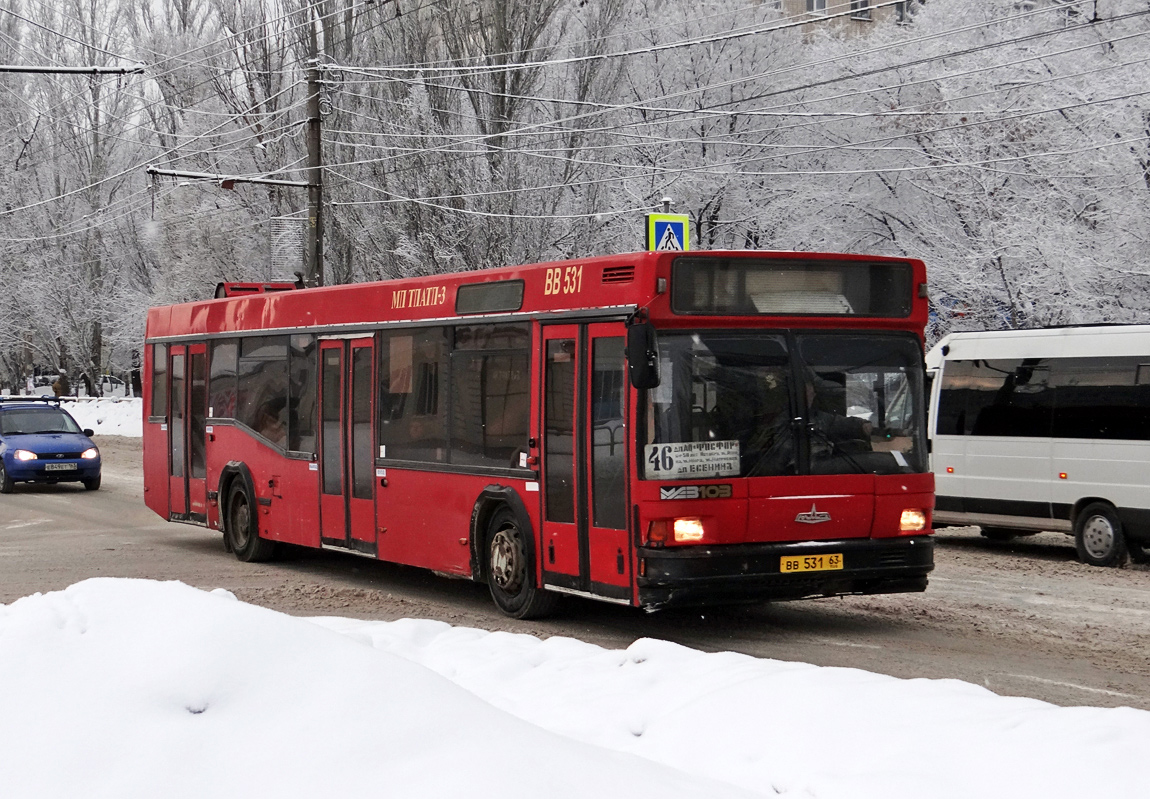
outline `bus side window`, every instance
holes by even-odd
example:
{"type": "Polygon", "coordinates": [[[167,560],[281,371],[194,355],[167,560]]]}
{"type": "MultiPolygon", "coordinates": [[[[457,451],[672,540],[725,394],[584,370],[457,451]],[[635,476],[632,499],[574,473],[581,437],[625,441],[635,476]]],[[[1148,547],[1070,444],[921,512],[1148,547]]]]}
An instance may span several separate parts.
{"type": "Polygon", "coordinates": [[[383,333],[380,350],[379,438],[382,458],[442,463],[447,462],[447,392],[442,383],[448,373],[449,353],[448,328],[436,327],[383,333]]]}
{"type": "Polygon", "coordinates": [[[214,418],[234,418],[236,409],[236,382],[239,342],[238,338],[214,341],[211,348],[209,383],[209,415],[214,418]]]}
{"type": "Polygon", "coordinates": [[[317,397],[317,351],[314,335],[296,335],[291,337],[288,388],[289,395],[288,432],[288,450],[316,453],[317,443],[316,431],[318,410],[317,397]]]}
{"type": "Polygon", "coordinates": [[[286,446],[288,384],[288,336],[254,336],[242,339],[237,371],[237,401],[236,420],[279,445],[286,446]]]}
{"type": "Polygon", "coordinates": [[[455,327],[455,344],[451,362],[452,378],[452,407],[450,437],[450,462],[455,464],[478,465],[512,468],[520,466],[520,455],[527,452],[530,400],[529,363],[529,327],[523,324],[496,324],[455,327]]]}
{"type": "Polygon", "coordinates": [[[153,346],[151,389],[151,403],[150,416],[158,418],[162,417],[166,418],[168,414],[168,386],[167,377],[168,367],[167,346],[163,344],[157,344],[153,346]]]}

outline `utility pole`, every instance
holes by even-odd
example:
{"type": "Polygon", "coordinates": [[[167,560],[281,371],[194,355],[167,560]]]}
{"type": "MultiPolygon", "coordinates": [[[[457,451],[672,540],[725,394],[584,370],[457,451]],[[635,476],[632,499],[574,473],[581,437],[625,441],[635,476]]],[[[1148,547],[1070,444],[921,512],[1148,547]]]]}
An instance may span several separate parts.
{"type": "Polygon", "coordinates": [[[147,173],[154,176],[162,175],[217,182],[221,187],[230,189],[237,183],[250,183],[308,188],[308,205],[303,282],[306,287],[324,286],[323,170],[321,126],[322,119],[321,104],[322,72],[319,45],[317,7],[314,2],[309,4],[308,39],[309,56],[306,73],[306,101],[305,112],[307,116],[306,146],[307,152],[306,181],[285,181],[262,178],[246,178],[217,174],[169,170],[148,166],[147,173]]]}
{"type": "Polygon", "coordinates": [[[310,57],[308,63],[306,112],[308,117],[307,140],[308,226],[305,272],[304,280],[307,287],[324,285],[323,266],[323,219],[322,212],[323,190],[323,172],[321,138],[320,70],[316,21],[313,13],[309,26],[310,57]]]}

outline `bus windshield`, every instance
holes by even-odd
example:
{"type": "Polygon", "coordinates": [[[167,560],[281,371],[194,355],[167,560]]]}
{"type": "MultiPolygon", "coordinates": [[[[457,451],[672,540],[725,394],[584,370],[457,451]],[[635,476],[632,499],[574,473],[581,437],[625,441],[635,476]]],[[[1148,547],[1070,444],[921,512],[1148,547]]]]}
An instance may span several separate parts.
{"type": "Polygon", "coordinates": [[[917,338],[907,335],[863,335],[852,333],[747,333],[726,331],[664,332],[659,335],[660,386],[648,392],[643,478],[667,480],[814,474],[861,473],[891,474],[926,470],[922,399],[922,355],[917,338]]]}

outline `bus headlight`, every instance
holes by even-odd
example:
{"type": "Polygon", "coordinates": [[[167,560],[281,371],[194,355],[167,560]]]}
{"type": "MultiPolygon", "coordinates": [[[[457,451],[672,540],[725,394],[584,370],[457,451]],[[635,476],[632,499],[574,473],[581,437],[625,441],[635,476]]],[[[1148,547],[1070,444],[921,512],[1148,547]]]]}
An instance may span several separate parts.
{"type": "Polygon", "coordinates": [[[670,540],[676,543],[694,543],[704,540],[704,530],[701,519],[697,517],[682,517],[673,519],[654,520],[649,523],[647,535],[647,543],[656,546],[661,546],[670,540]]]}
{"type": "Polygon", "coordinates": [[[674,541],[682,543],[697,542],[702,540],[704,536],[704,531],[701,519],[694,517],[687,518],[675,518],[673,527],[674,541]]]}
{"type": "Polygon", "coordinates": [[[901,514],[900,525],[900,531],[906,532],[923,530],[926,526],[926,513],[920,509],[904,509],[901,514]]]}
{"type": "Polygon", "coordinates": [[[13,452],[14,460],[23,461],[27,461],[36,460],[38,456],[34,453],[26,450],[18,449],[13,452]]]}
{"type": "Polygon", "coordinates": [[[81,459],[96,459],[99,455],[98,448],[92,447],[84,451],[81,455],[81,459]]]}

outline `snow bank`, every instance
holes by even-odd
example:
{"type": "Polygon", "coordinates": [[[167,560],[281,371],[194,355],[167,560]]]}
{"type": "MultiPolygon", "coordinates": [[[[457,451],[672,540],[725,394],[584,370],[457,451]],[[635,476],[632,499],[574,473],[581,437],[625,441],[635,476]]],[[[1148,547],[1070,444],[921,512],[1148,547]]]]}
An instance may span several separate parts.
{"type": "Polygon", "coordinates": [[[901,680],[862,671],[758,659],[729,653],[707,654],[656,640],[641,640],[619,652],[568,639],[492,633],[427,621],[367,622],[335,618],[299,619],[238,602],[227,591],[202,592],[177,583],[97,579],[0,607],[0,795],[5,799],[291,797],[579,797],[583,799],[790,797],[797,799],[1140,799],[1146,795],[1143,753],[1150,736],[1150,713],[1134,709],[1062,708],[1030,699],[1005,698],[959,681],[901,680]]]}
{"type": "Polygon", "coordinates": [[[92,429],[96,435],[108,435],[141,437],[143,424],[142,411],[142,400],[138,398],[98,398],[90,399],[67,400],[60,403],[76,420],[82,428],[92,429]]]}
{"type": "Polygon", "coordinates": [[[57,593],[24,598],[0,610],[0,794],[7,799],[277,797],[400,797],[583,798],[612,796],[666,798],[747,795],[643,760],[565,739],[498,710],[421,665],[364,644],[360,636],[338,634],[306,621],[238,602],[226,592],[205,593],[180,584],[94,578],[57,593]]]}
{"type": "Polygon", "coordinates": [[[483,632],[430,621],[362,622],[331,618],[312,621],[372,641],[376,647],[420,662],[508,712],[570,738],[634,754],[769,797],[782,796],[824,799],[1118,799],[1146,799],[1145,747],[1150,740],[1150,712],[1128,708],[1060,707],[1033,699],[1001,697],[979,686],[956,680],[904,680],[859,670],[760,659],[735,653],[704,653],[668,642],[641,638],[624,651],[612,651],[570,639],[483,632]]]}

